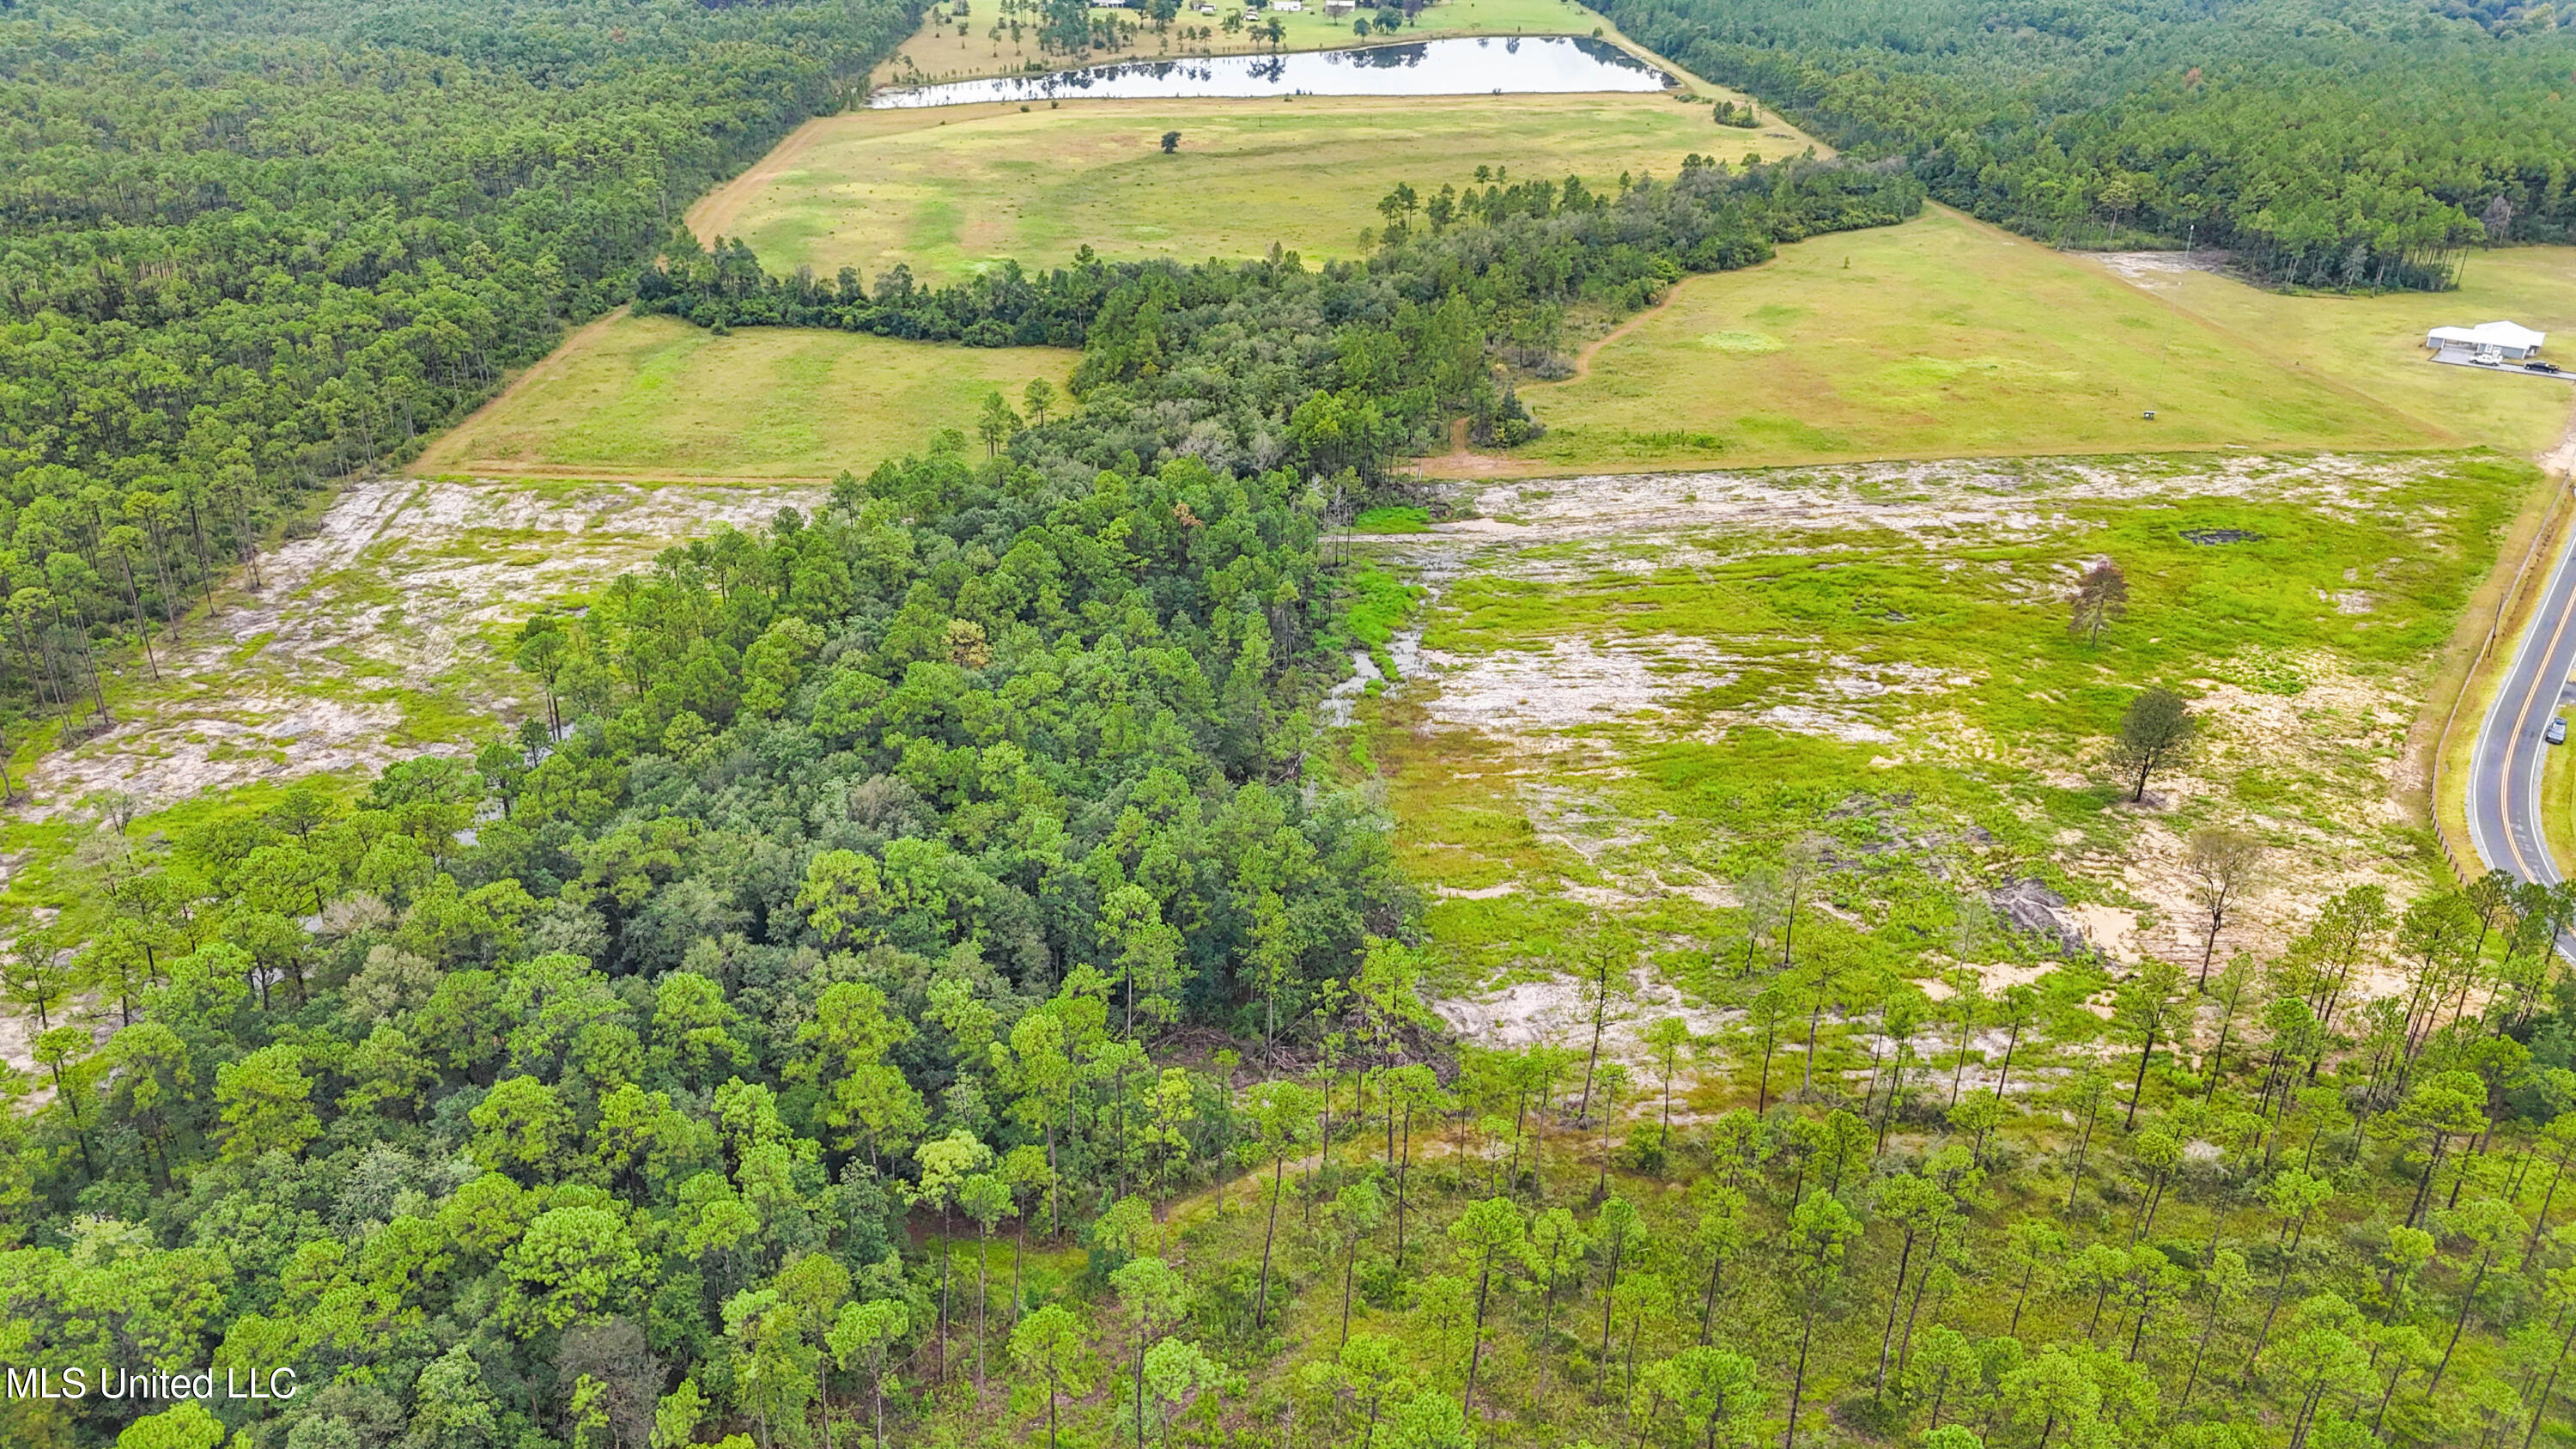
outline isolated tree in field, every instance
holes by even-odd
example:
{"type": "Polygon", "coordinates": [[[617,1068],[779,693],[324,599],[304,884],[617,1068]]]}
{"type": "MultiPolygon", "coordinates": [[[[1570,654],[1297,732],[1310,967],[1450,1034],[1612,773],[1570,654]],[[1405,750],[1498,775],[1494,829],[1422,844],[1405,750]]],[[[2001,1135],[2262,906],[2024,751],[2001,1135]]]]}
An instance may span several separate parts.
{"type": "Polygon", "coordinates": [[[2113,764],[2125,775],[2134,775],[2132,802],[2141,801],[2150,776],[2157,769],[2176,761],[2188,748],[2199,724],[2180,696],[2161,688],[2151,688],[2138,695],[2125,711],[2112,753],[2113,764]]]}
{"type": "Polygon", "coordinates": [[[2204,953],[2194,990],[2206,993],[2215,945],[2229,912],[2252,886],[2263,856],[2260,840],[2245,832],[2221,825],[2197,829],[2189,836],[2186,864],[2195,901],[2206,914],[2204,953]]]}
{"type": "Polygon", "coordinates": [[[1758,1042],[1760,1057],[1756,1112],[1768,1111],[1768,1075],[1781,1028],[1792,1018],[1795,1007],[1782,983],[1775,980],[1758,993],[1748,1005],[1744,1025],[1746,1031],[1758,1042]]]}
{"type": "Polygon", "coordinates": [[[1828,843],[1824,837],[1812,833],[1803,837],[1787,851],[1777,878],[1778,885],[1777,906],[1780,922],[1780,968],[1785,972],[1794,961],[1794,940],[1800,909],[1815,892],[1821,889],[1826,871],[1824,861],[1828,843]]]}
{"type": "Polygon", "coordinates": [[[1023,1371],[1044,1379],[1047,1392],[1048,1439],[1049,1449],[1058,1449],[1057,1404],[1066,1389],[1077,1386],[1076,1375],[1087,1348],[1083,1326],[1075,1314],[1061,1304],[1050,1304],[1028,1315],[1010,1337],[1013,1359],[1023,1371]]]}
{"type": "Polygon", "coordinates": [[[1588,1120],[1603,1036],[1619,1005],[1634,996],[1631,977],[1637,950],[1635,939],[1622,930],[1604,930],[1585,941],[1580,949],[1584,973],[1579,987],[1590,1014],[1591,1035],[1581,1099],[1577,1111],[1577,1120],[1588,1120]]]}
{"type": "Polygon", "coordinates": [[[1498,1270],[1507,1271],[1509,1263],[1522,1255],[1526,1234],[1519,1208],[1507,1198],[1493,1197],[1471,1204],[1448,1231],[1462,1261],[1475,1272],[1476,1284],[1471,1350],[1461,1407],[1471,1409],[1493,1279],[1498,1270]]]}
{"type": "Polygon", "coordinates": [[[1056,389],[1045,377],[1031,379],[1024,392],[1022,401],[1030,416],[1034,418],[1038,425],[1044,425],[1048,411],[1053,407],[1056,399],[1056,389]]]}
{"type": "Polygon", "coordinates": [[[2172,1034],[2178,1003],[2180,971],[2169,962],[2149,961],[2115,993],[2112,1030],[2138,1043],[2141,1054],[2124,1120],[2124,1130],[2133,1126],[2143,1093],[2144,1080],[2156,1046],[2172,1034]]]}
{"type": "Polygon", "coordinates": [[[2088,643],[2097,643],[2099,634],[2106,625],[2125,616],[2128,603],[2128,588],[2124,573],[2117,565],[2106,559],[2095,562],[2081,577],[2070,598],[2070,631],[2085,636],[2088,643]]]}
{"type": "Polygon", "coordinates": [[[1659,1018],[1646,1032],[1646,1044],[1653,1053],[1662,1096],[1661,1129],[1659,1139],[1659,1151],[1668,1157],[1670,1150],[1670,1115],[1672,1088],[1677,1075],[1679,1053],[1695,1041],[1688,1022],[1683,1016],[1659,1018]]]}
{"type": "Polygon", "coordinates": [[[2036,988],[2028,984],[2016,983],[2006,986],[1995,1000],[1991,1010],[1990,1022],[2006,1029],[2007,1039],[1994,1092],[2002,1098],[2008,1087],[2010,1068],[2022,1035],[2039,1016],[2042,1000],[2036,988]]]}
{"type": "Polygon", "coordinates": [[[1181,141],[1181,133],[1175,130],[1163,133],[1160,139],[1161,150],[1165,154],[1175,154],[1181,141]]]}
{"type": "Polygon", "coordinates": [[[1812,1091],[1822,1015],[1829,1005],[1838,1004],[1860,965],[1838,942],[1810,952],[1807,965],[1808,1017],[1802,1063],[1802,1093],[1812,1091]]]}

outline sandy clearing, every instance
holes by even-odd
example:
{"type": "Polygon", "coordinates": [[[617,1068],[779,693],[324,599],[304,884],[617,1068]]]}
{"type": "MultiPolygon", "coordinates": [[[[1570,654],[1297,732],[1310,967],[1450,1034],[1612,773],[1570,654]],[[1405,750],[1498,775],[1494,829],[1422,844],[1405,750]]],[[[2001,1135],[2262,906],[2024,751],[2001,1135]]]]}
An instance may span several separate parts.
{"type": "MultiPolygon", "coordinates": [[[[2426,464],[2410,457],[2243,456],[1954,462],[1586,478],[1454,486],[1467,516],[1367,546],[1430,588],[1425,617],[1436,618],[1449,586],[1468,576],[1527,582],[1579,581],[1625,570],[1684,571],[1717,559],[1890,541],[1932,553],[2002,535],[2062,534],[2091,527],[2079,503],[2215,496],[2266,500],[2347,519],[2371,512],[2426,464]]],[[[2404,798],[2423,783],[2402,750],[2420,678],[2361,678],[2319,652],[2221,659],[2185,687],[2206,723],[2202,748],[2126,815],[2120,848],[2090,854],[2080,833],[2061,836],[2058,863],[2082,889],[2070,913],[2116,970],[2153,956],[2198,968],[2205,921],[2187,864],[2189,831],[2212,821],[2254,829],[2271,850],[2266,878],[2231,913],[2215,954],[2278,952],[2329,893],[2371,882],[2402,902],[2421,888],[2404,798]],[[2274,788],[2258,809],[2237,798],[2236,783],[2257,777],[2274,788]]],[[[1616,910],[1676,897],[1724,907],[1732,896],[1671,861],[1649,822],[1623,819],[1596,790],[1627,770],[1622,751],[1689,731],[1702,740],[1755,718],[1681,709],[1691,693],[1725,683],[1749,664],[1722,638],[1619,634],[1615,618],[1476,653],[1417,647],[1397,690],[1426,731],[1469,729],[1508,742],[1505,794],[1517,800],[1539,841],[1581,859],[1597,880],[1579,897],[1616,910]]],[[[1943,696],[1980,680],[1906,662],[1855,661],[1809,651],[1796,696],[1767,700],[1760,724],[1886,745],[1892,762],[1985,759],[2037,770],[2053,784],[2083,788],[2095,761],[2033,761],[1985,735],[1943,696]]],[[[1465,1034],[1504,1044],[1589,1036],[1571,982],[1522,981],[1499,993],[1442,1003],[1441,1013],[1465,1034]]],[[[2021,572],[1987,582],[2035,598],[2061,596],[2069,579],[2021,572]]],[[[1479,888],[1472,896],[1571,894],[1560,883],[1516,881],[1479,888]]],[[[1978,968],[1989,993],[2047,969],[1997,964],[1978,968]]],[[[2377,607],[2366,591],[2351,588],[2322,600],[2345,613],[2377,607]]]]}
{"type": "Polygon", "coordinates": [[[196,619],[164,648],[157,682],[134,660],[110,693],[117,724],[104,734],[38,760],[29,779],[35,819],[59,813],[93,790],[122,789],[155,809],[213,791],[310,774],[374,769],[407,754],[467,749],[456,718],[509,720],[524,707],[527,696],[489,641],[547,600],[583,591],[648,560],[664,546],[724,525],[763,527],[781,506],[813,504],[817,490],[788,486],[696,488],[599,481],[575,485],[398,478],[351,483],[329,506],[312,536],[288,542],[262,560],[258,584],[246,578],[221,598],[221,615],[196,619]]]}

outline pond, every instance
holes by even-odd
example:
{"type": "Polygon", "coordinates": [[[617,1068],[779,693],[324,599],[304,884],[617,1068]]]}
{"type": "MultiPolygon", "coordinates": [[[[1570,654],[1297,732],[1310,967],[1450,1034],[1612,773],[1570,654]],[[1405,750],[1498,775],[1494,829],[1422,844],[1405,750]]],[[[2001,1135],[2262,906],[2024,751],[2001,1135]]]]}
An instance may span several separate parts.
{"type": "Polygon", "coordinates": [[[1449,38],[1345,50],[1121,62],[1038,75],[1004,77],[880,91],[869,99],[870,108],[911,108],[973,103],[1094,98],[1266,98],[1300,94],[1324,96],[1415,96],[1522,93],[1651,92],[1673,87],[1676,79],[1608,43],[1585,36],[1449,38]]]}

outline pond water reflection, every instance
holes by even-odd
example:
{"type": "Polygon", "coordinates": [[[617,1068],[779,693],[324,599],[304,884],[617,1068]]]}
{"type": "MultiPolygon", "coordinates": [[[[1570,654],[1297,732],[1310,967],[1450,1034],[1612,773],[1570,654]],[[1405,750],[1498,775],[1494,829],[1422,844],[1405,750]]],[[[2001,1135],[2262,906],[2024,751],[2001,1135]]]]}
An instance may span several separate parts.
{"type": "Polygon", "coordinates": [[[1587,37],[1464,37],[1332,51],[1121,62],[1041,75],[1003,77],[879,91],[869,99],[870,108],[909,108],[973,103],[1090,98],[1254,98],[1304,94],[1324,96],[1418,96],[1498,93],[1654,92],[1675,85],[1674,78],[1608,43],[1587,37]]]}

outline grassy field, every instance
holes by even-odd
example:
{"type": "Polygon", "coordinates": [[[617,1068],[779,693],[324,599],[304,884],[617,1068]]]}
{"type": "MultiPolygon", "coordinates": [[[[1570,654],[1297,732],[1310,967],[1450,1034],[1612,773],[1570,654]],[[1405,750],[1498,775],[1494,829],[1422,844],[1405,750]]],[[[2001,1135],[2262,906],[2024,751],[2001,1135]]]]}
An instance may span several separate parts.
{"type": "Polygon", "coordinates": [[[1713,124],[1708,108],[1650,94],[1439,98],[1297,98],[1292,101],[1101,101],[1023,112],[1016,104],[852,113],[813,121],[746,176],[700,203],[687,218],[699,237],[743,236],[774,272],[809,264],[822,275],[852,265],[871,277],[902,260],[919,275],[952,279],[1008,257],[1030,264],[1061,263],[1086,244],[1108,257],[1170,255],[1187,261],[1262,254],[1275,242],[1315,260],[1356,255],[1360,228],[1380,223],[1374,204],[1399,180],[1430,188],[1467,181],[1480,163],[1553,178],[1573,172],[1607,185],[1625,170],[1671,176],[1687,153],[1788,155],[1806,143],[1713,124]],[[1178,154],[1162,155],[1157,138],[1172,129],[1184,136],[1178,154]]]}
{"type": "Polygon", "coordinates": [[[2096,266],[1936,209],[1910,224],[1792,244],[1765,267],[1686,281],[1663,307],[1601,344],[1577,379],[1523,388],[1523,398],[1551,431],[1516,460],[1546,470],[1811,462],[1844,459],[2131,452],[2228,446],[2402,448],[2457,442],[2428,397],[2415,415],[2268,356],[2265,350],[2114,278],[2096,266]]]}
{"type": "MultiPolygon", "coordinates": [[[[1352,770],[1385,780],[1406,868],[1436,897],[1426,922],[1462,993],[1543,980],[1545,950],[1609,912],[1679,941],[1737,939],[1734,883],[1806,831],[1823,831],[1857,868],[1843,903],[1875,921],[1937,923],[1959,875],[2039,878],[2061,892],[2106,954],[2198,957],[2182,841],[2199,824],[2250,828],[2270,849],[2270,886],[2244,910],[2234,946],[2275,948],[2322,890],[2377,880],[2403,900],[2435,877],[2433,837],[2392,802],[2421,785],[2405,746],[2444,643],[2536,476],[2527,465],[2472,455],[2395,458],[2232,456],[1841,467],[1481,486],[1477,522],[1361,544],[1395,570],[1440,583],[1394,655],[1407,682],[1361,704],[1352,770]],[[2151,682],[2185,694],[2205,723],[2200,745],[2133,807],[2103,757],[2126,701],[2151,682]],[[2106,555],[2127,570],[2131,613],[2094,643],[2068,631],[2063,592],[2086,562],[2106,555]]],[[[1705,1000],[1730,1000],[1704,952],[1668,961],[1667,978],[1705,1000]]]]}
{"type": "MultiPolygon", "coordinates": [[[[874,72],[871,83],[880,85],[964,79],[1024,72],[1033,62],[1051,70],[1066,65],[1067,57],[1039,53],[1033,29],[1024,23],[1017,39],[997,0],[974,0],[961,18],[953,1],[927,10],[921,28],[874,72]]],[[[1569,0],[1444,0],[1425,9],[1396,37],[1406,41],[1453,35],[1614,34],[1606,19],[1569,0]]],[[[1217,16],[1200,15],[1193,5],[1185,8],[1174,28],[1190,27],[1192,35],[1154,34],[1141,7],[1094,10],[1095,18],[1120,19],[1146,27],[1134,49],[1092,56],[1093,62],[1269,52],[1268,41],[1251,39],[1248,28],[1230,33],[1223,28],[1223,11],[1241,11],[1239,0],[1222,0],[1217,16]]],[[[1306,12],[1278,14],[1285,33],[1279,49],[1291,51],[1337,49],[1367,42],[1355,32],[1351,17],[1329,18],[1319,0],[1306,12]]],[[[1713,91],[1710,96],[1738,97],[1736,92],[1713,91]]]]}
{"type": "Polygon", "coordinates": [[[619,317],[584,330],[492,403],[428,449],[416,469],[426,475],[630,477],[827,478],[845,468],[862,473],[886,457],[918,448],[940,427],[971,428],[974,410],[995,388],[1015,399],[1033,377],[1063,382],[1073,354],[1049,349],[974,349],[819,330],[751,329],[726,337],[665,317],[619,317]]]}
{"type": "Polygon", "coordinates": [[[2287,294],[2265,291],[2210,272],[2141,268],[2128,258],[2087,263],[2116,266],[2139,284],[2257,345],[2273,360],[2360,389],[2402,411],[2434,419],[2468,439],[2517,453],[2543,452],[2559,442],[2576,400],[2576,386],[2564,381],[2433,365],[2420,344],[2430,327],[2507,319],[2549,332],[2557,349],[2576,344],[2576,247],[2523,247],[2475,253],[2468,261],[2458,290],[2445,293],[2397,293],[2373,297],[2287,294]]]}

